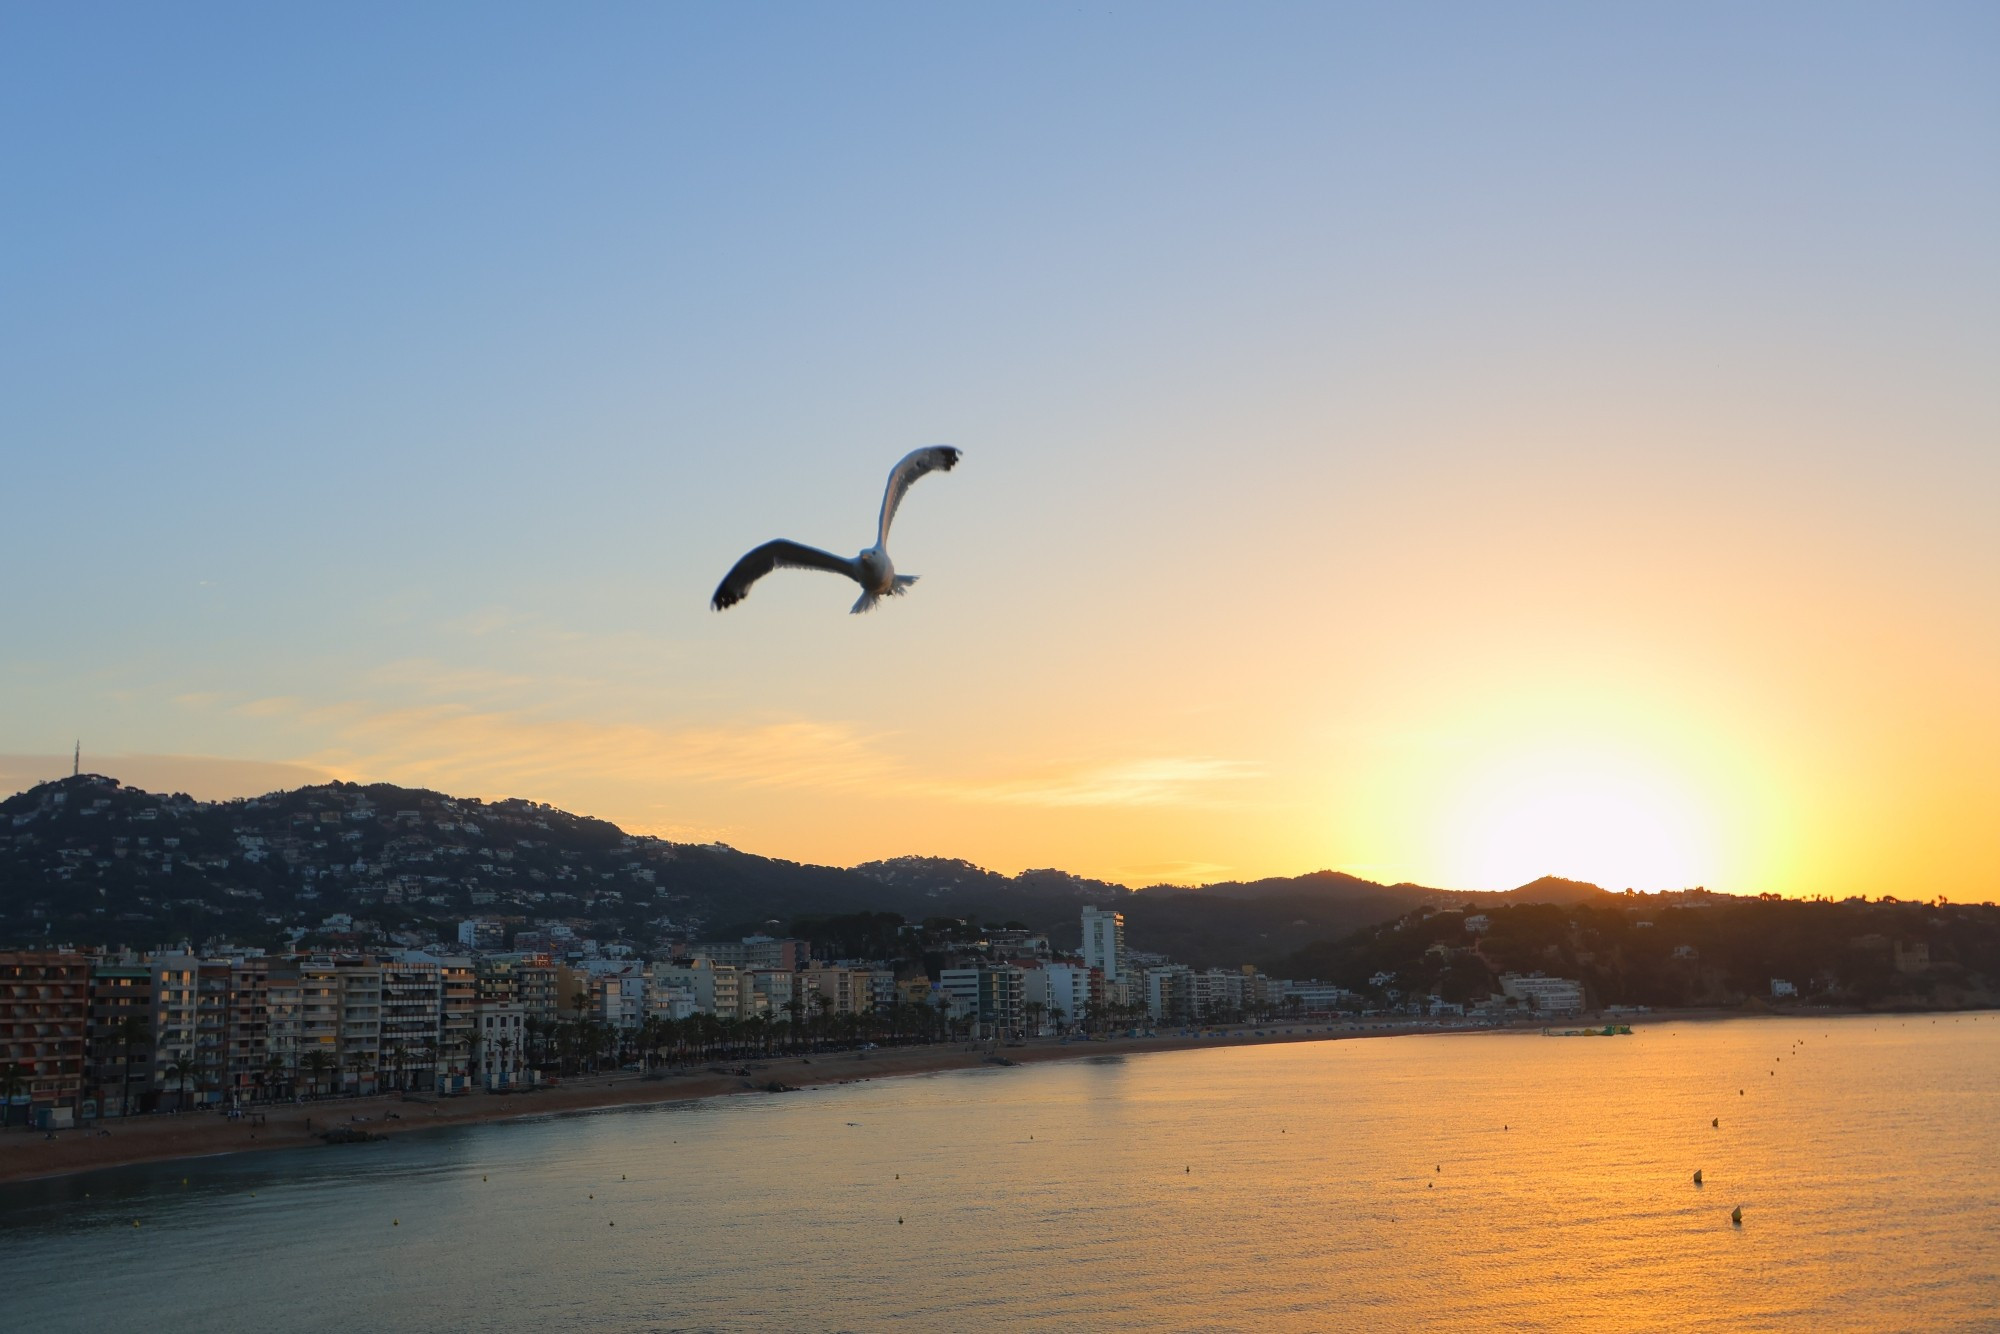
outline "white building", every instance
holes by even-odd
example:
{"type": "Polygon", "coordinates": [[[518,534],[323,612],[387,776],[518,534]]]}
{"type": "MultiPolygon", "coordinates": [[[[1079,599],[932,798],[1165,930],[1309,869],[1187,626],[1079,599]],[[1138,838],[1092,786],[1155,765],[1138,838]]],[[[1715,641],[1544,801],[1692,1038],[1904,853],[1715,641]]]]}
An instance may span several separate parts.
{"type": "Polygon", "coordinates": [[[1074,964],[1052,963],[1023,970],[1023,1006],[1037,1004],[1043,1007],[1043,1031],[1059,1032],[1071,1025],[1082,1022],[1102,1005],[1102,979],[1091,968],[1074,964]]]}
{"type": "Polygon", "coordinates": [[[524,1081],[526,1035],[523,1010],[517,1001],[494,1004],[481,1004],[476,1011],[474,1079],[485,1089],[516,1087],[524,1081]]]}
{"type": "Polygon", "coordinates": [[[1527,976],[1509,973],[1501,976],[1502,993],[1507,997],[1519,1001],[1533,1001],[1535,1009],[1540,1013],[1573,1014],[1583,1009],[1583,994],[1580,981],[1546,977],[1538,974],[1527,976]]]}
{"type": "Polygon", "coordinates": [[[1083,956],[1085,966],[1098,969],[1107,982],[1123,981],[1127,976],[1128,963],[1122,914],[1100,910],[1095,905],[1087,905],[1082,910],[1083,956]]]}
{"type": "Polygon", "coordinates": [[[1269,984],[1269,995],[1272,1006],[1282,1013],[1289,1013],[1295,1010],[1308,1013],[1330,1013],[1341,1009],[1358,1007],[1361,999],[1333,983],[1316,981],[1272,980],[1269,984]]]}

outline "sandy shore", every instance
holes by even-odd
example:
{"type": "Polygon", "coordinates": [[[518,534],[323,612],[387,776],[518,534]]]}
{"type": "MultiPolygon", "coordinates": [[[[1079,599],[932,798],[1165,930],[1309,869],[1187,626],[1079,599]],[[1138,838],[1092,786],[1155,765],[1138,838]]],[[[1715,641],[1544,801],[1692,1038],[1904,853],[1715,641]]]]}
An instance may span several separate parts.
{"type": "MultiPolygon", "coordinates": [[[[703,1098],[763,1090],[773,1082],[793,1088],[973,1068],[987,1063],[989,1047],[960,1043],[759,1059],[727,1069],[748,1068],[748,1076],[715,1072],[703,1067],[657,1077],[628,1073],[563,1080],[559,1085],[516,1094],[474,1093],[458,1097],[405,1100],[399,1095],[258,1106],[253,1110],[263,1117],[232,1120],[214,1111],[110,1119],[91,1129],[44,1134],[16,1129],[0,1133],[0,1184],[115,1166],[318,1144],[318,1133],[340,1125],[388,1136],[433,1127],[703,1098]]],[[[1085,1041],[1041,1039],[1000,1051],[1005,1060],[1021,1063],[1206,1047],[1346,1039],[1416,1033],[1535,1032],[1539,1024],[1497,1029],[1440,1029],[1421,1024],[1371,1023],[1358,1026],[1281,1025],[1264,1029],[1085,1041]]],[[[1644,1017],[1650,1021],[1722,1016],[1656,1013],[1644,1017]]]]}

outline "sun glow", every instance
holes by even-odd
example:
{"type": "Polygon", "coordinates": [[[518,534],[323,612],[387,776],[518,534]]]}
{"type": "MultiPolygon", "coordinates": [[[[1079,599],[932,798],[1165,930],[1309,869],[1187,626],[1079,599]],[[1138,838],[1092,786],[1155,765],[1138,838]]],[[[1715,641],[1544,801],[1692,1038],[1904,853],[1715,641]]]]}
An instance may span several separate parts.
{"type": "Polygon", "coordinates": [[[1692,793],[1627,757],[1567,751],[1514,756],[1467,778],[1442,835],[1456,882],[1481,887],[1511,887],[1550,873],[1591,881],[1607,888],[1667,889],[1713,883],[1717,843],[1714,817],[1692,793]]]}

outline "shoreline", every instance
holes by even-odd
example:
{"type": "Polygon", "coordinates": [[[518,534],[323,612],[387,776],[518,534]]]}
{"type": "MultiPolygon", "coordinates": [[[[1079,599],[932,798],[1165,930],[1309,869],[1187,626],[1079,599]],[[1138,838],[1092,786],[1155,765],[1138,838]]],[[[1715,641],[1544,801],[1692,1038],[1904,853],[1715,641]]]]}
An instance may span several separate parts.
{"type": "Polygon", "coordinates": [[[55,1140],[31,1131],[0,1131],[0,1186],[121,1167],[230,1154],[314,1146],[321,1131],[345,1126],[384,1137],[433,1128],[562,1115],[761,1092],[799,1089],[1013,1064],[1218,1047],[1239,1047],[1399,1036],[1536,1035],[1541,1029],[1784,1016],[1732,1010],[1676,1010],[1515,1025],[1447,1027],[1429,1021],[1264,1026],[1087,1040],[1044,1038],[995,1050],[982,1042],[840,1051],[728,1061],[676,1073],[617,1073],[576,1078],[526,1092],[405,1097],[401,1094],[254,1105],[236,1122],[211,1109],[111,1119],[84,1129],[56,1132],[55,1140]]]}

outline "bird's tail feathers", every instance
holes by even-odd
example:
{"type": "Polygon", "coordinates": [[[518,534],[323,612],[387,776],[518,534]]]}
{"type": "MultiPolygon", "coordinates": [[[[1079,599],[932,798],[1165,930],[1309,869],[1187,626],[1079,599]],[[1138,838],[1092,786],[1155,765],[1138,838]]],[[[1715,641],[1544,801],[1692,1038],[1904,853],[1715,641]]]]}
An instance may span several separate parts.
{"type": "Polygon", "coordinates": [[[861,614],[874,610],[882,596],[901,596],[908,586],[917,582],[917,576],[895,575],[891,586],[886,594],[880,594],[870,591],[865,591],[851,609],[851,614],[861,614]]]}

